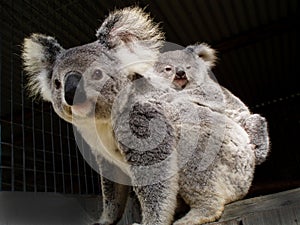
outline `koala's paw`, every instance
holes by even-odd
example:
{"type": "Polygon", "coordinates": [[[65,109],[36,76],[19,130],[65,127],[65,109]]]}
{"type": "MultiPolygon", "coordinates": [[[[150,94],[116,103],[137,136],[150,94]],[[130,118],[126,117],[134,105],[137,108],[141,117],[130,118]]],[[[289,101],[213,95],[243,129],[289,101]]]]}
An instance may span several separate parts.
{"type": "Polygon", "coordinates": [[[221,211],[221,209],[216,211],[212,210],[202,209],[192,209],[182,218],[174,222],[173,225],[198,225],[210,222],[213,222],[220,218],[221,215],[223,210],[223,206],[221,211]]]}
{"type": "Polygon", "coordinates": [[[185,219],[181,219],[173,223],[173,225],[200,225],[208,222],[212,222],[216,220],[214,220],[203,218],[183,218],[185,219]]]}

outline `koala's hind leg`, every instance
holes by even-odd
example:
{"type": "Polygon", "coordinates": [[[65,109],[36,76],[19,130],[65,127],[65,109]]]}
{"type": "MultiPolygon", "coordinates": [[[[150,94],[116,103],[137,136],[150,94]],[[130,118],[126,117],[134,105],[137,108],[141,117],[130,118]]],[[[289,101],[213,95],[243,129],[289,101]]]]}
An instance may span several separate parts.
{"type": "Polygon", "coordinates": [[[100,171],[102,175],[101,178],[102,200],[102,206],[103,210],[99,221],[93,225],[111,225],[116,224],[121,218],[123,214],[127,200],[128,195],[129,191],[129,186],[128,186],[111,181],[119,181],[116,176],[122,176],[123,174],[119,169],[114,166],[112,166],[109,162],[102,158],[98,158],[98,162],[100,166],[100,171]],[[110,174],[106,171],[110,170],[110,174]]]}
{"type": "Polygon", "coordinates": [[[164,110],[157,104],[138,102],[132,108],[129,119],[130,130],[126,127],[127,119],[122,119],[122,114],[116,121],[116,127],[115,134],[121,150],[127,161],[130,166],[129,171],[134,190],[139,200],[142,213],[142,225],[171,225],[175,211],[178,189],[178,176],[176,142],[175,130],[169,121],[164,110]],[[132,141],[129,143],[130,138],[132,141]]]}
{"type": "Polygon", "coordinates": [[[121,218],[123,214],[128,194],[129,187],[121,184],[115,183],[104,177],[101,177],[102,187],[103,209],[99,222],[98,222],[93,225],[108,225],[117,224],[117,223],[121,218]]]}
{"type": "Polygon", "coordinates": [[[142,225],[171,225],[175,211],[177,191],[176,182],[177,179],[174,177],[164,181],[155,184],[144,186],[138,186],[134,188],[135,191],[139,199],[141,205],[142,213],[142,225]]]}
{"type": "Polygon", "coordinates": [[[223,212],[224,208],[224,201],[220,199],[219,201],[213,202],[209,201],[199,202],[196,207],[191,206],[191,208],[189,212],[183,217],[175,222],[174,223],[173,225],[198,225],[206,223],[215,221],[215,220],[219,219],[223,212]]]}
{"type": "Polygon", "coordinates": [[[244,125],[245,129],[249,136],[250,140],[250,142],[254,147],[256,159],[256,165],[258,165],[265,161],[266,157],[268,156],[269,150],[269,139],[267,125],[265,118],[257,114],[254,114],[250,116],[244,121],[244,125]]]}

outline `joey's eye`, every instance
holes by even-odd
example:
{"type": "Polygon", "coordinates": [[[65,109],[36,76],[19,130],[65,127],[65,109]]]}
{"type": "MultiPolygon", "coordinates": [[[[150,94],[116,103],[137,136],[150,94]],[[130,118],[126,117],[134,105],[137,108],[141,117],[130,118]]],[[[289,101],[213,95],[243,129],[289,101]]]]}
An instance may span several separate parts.
{"type": "Polygon", "coordinates": [[[101,70],[98,69],[94,71],[92,75],[92,79],[97,80],[99,80],[103,78],[103,74],[101,70]]]}
{"type": "Polygon", "coordinates": [[[191,69],[191,66],[187,66],[186,69],[191,69]]]}
{"type": "Polygon", "coordinates": [[[61,82],[57,79],[55,79],[54,84],[55,84],[55,88],[58,89],[61,87],[61,82]]]}
{"type": "Polygon", "coordinates": [[[166,72],[171,72],[172,71],[172,67],[170,66],[166,66],[165,69],[166,72]]]}

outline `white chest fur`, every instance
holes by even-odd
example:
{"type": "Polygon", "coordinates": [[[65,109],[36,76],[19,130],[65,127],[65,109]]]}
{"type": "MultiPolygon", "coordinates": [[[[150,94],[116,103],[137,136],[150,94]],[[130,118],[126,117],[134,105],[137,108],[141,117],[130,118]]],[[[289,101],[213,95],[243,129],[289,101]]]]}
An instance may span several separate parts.
{"type": "Polygon", "coordinates": [[[80,133],[85,140],[91,148],[93,153],[96,157],[100,155],[110,162],[116,165],[125,172],[127,171],[128,165],[125,161],[123,156],[118,149],[113,133],[112,127],[110,122],[105,121],[85,120],[84,122],[77,124],[77,128],[80,133]]]}

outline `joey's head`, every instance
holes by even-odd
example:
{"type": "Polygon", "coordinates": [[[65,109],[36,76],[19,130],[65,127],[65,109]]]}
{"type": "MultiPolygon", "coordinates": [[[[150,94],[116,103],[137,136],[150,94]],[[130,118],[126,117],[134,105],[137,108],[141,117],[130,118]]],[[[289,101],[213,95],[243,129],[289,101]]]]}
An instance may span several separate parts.
{"type": "Polygon", "coordinates": [[[180,90],[185,88],[190,85],[196,84],[207,75],[209,69],[213,68],[216,58],[215,51],[206,44],[202,43],[191,46],[189,46],[182,50],[169,51],[161,54],[158,60],[154,66],[155,74],[168,80],[171,84],[174,89],[180,90]]]}
{"type": "Polygon", "coordinates": [[[97,40],[91,43],[69,49],[65,49],[52,37],[39,34],[33,34],[24,40],[22,57],[24,62],[24,66],[28,76],[28,88],[32,96],[40,95],[43,99],[52,103],[55,110],[59,116],[70,122],[74,122],[74,118],[80,120],[94,117],[100,120],[106,120],[110,118],[111,108],[121,89],[125,87],[130,80],[128,77],[135,73],[142,73],[152,66],[156,60],[159,53],[159,49],[162,45],[163,35],[156,24],[154,24],[147,14],[138,8],[125,8],[125,9],[114,11],[106,18],[96,33],[97,40]]]}

